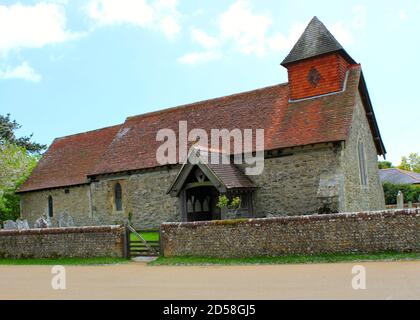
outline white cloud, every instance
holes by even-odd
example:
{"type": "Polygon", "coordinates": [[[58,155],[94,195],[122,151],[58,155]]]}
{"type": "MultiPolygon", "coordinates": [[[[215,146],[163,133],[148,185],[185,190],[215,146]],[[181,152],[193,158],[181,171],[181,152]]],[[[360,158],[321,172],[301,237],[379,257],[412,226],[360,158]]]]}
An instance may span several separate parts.
{"type": "Polygon", "coordinates": [[[225,48],[233,47],[235,51],[248,55],[253,54],[260,57],[264,56],[269,52],[281,52],[290,50],[304,30],[307,24],[297,23],[293,24],[289,31],[289,33],[285,35],[281,33],[274,34],[270,34],[270,28],[273,24],[271,16],[267,13],[254,13],[250,1],[246,0],[238,0],[218,17],[218,34],[213,36],[200,29],[194,28],[191,33],[192,40],[203,48],[204,52],[193,52],[185,55],[179,59],[179,62],[193,64],[213,61],[222,57],[221,48],[225,48]],[[215,49],[217,49],[217,55],[215,55],[215,49]]]}
{"type": "Polygon", "coordinates": [[[66,5],[68,4],[68,0],[40,0],[40,2],[42,1],[44,3],[53,3],[57,4],[66,5]]]}
{"type": "MultiPolygon", "coordinates": [[[[194,27],[191,32],[191,39],[201,47],[203,51],[194,51],[185,55],[177,60],[182,63],[195,64],[213,61],[221,58],[224,52],[232,51],[241,53],[247,55],[255,55],[259,57],[263,57],[271,52],[282,53],[286,53],[291,50],[294,45],[305,30],[308,23],[294,22],[287,33],[281,32],[273,33],[273,19],[269,13],[259,12],[255,12],[250,0],[237,0],[229,6],[225,12],[221,13],[218,19],[218,31],[215,35],[211,35],[203,30],[194,27]]],[[[353,11],[353,16],[352,27],[349,27],[345,22],[341,21],[329,26],[329,29],[344,46],[353,44],[354,42],[352,31],[364,27],[366,23],[366,12],[365,8],[361,6],[356,6],[353,11]]]]}
{"type": "Polygon", "coordinates": [[[192,16],[199,16],[204,14],[205,12],[205,10],[201,8],[196,10],[192,13],[192,16]]]}
{"type": "Polygon", "coordinates": [[[219,46],[220,42],[218,38],[208,35],[207,33],[200,29],[194,28],[191,32],[192,39],[197,43],[204,47],[204,48],[211,49],[216,47],[219,46]]]}
{"type": "Polygon", "coordinates": [[[222,56],[220,53],[213,51],[206,51],[202,52],[197,52],[189,53],[179,58],[178,61],[181,63],[191,65],[195,65],[207,62],[218,60],[222,58],[222,56]]]}
{"type": "Polygon", "coordinates": [[[50,44],[63,42],[77,37],[77,35],[66,31],[66,17],[64,7],[61,5],[53,3],[40,3],[30,6],[23,5],[18,3],[10,6],[0,5],[0,52],[7,53],[12,49],[29,48],[40,48],[50,44]]]}
{"type": "Polygon", "coordinates": [[[348,28],[346,28],[343,22],[338,22],[334,24],[329,28],[329,29],[334,36],[343,46],[350,45],[354,43],[354,38],[351,32],[348,28]]]}
{"type": "Polygon", "coordinates": [[[408,16],[407,11],[406,9],[401,9],[398,14],[399,19],[404,20],[406,20],[408,16]]]}
{"type": "Polygon", "coordinates": [[[179,18],[180,14],[177,10],[177,0],[156,0],[152,2],[144,0],[90,0],[87,6],[87,14],[98,26],[102,26],[123,24],[127,24],[143,28],[153,28],[161,31],[169,38],[173,38],[180,33],[181,29],[179,18]]]}
{"type": "Polygon", "coordinates": [[[265,54],[267,32],[272,22],[271,17],[267,14],[254,14],[250,2],[246,0],[238,0],[229,7],[227,11],[222,14],[219,19],[220,37],[226,41],[233,41],[240,52],[247,54],[254,54],[261,56],[265,54]]]}
{"type": "Polygon", "coordinates": [[[286,36],[281,33],[278,33],[268,39],[267,41],[270,49],[276,52],[285,52],[292,49],[292,48],[298,40],[306,28],[306,24],[300,23],[294,23],[290,29],[288,35],[286,36]]]}
{"type": "Polygon", "coordinates": [[[181,28],[178,22],[175,18],[171,16],[167,16],[167,17],[162,18],[159,23],[160,28],[163,32],[168,38],[174,38],[181,32],[181,28]]]}
{"type": "Polygon", "coordinates": [[[88,5],[88,11],[89,17],[95,20],[98,24],[103,25],[125,23],[133,24],[139,26],[145,26],[149,24],[153,21],[153,10],[144,0],[93,0],[88,5]]]}
{"type": "Polygon", "coordinates": [[[13,68],[7,67],[3,72],[0,68],[0,79],[4,80],[17,79],[26,80],[32,82],[37,82],[41,81],[42,77],[42,76],[35,71],[27,62],[23,62],[23,63],[16,67],[13,68]]]}

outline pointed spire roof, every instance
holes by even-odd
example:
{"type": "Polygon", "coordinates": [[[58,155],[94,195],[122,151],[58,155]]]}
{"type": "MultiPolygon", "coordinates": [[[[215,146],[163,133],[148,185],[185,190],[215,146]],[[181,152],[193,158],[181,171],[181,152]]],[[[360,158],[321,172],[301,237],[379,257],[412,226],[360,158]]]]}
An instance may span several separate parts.
{"type": "Polygon", "coordinates": [[[356,63],[347,53],[341,45],[319,19],[315,16],[311,21],[298,41],[292,50],[282,63],[283,66],[287,65],[291,63],[310,58],[325,54],[339,51],[342,52],[351,63],[356,63]]]}

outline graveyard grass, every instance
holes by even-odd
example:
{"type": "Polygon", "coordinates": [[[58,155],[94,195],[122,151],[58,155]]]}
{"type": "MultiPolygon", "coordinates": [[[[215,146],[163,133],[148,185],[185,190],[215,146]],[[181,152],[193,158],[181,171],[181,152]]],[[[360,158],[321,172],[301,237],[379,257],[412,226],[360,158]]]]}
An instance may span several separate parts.
{"type": "Polygon", "coordinates": [[[149,263],[150,266],[197,266],[220,265],[228,266],[231,265],[270,265],[303,264],[320,264],[335,263],[358,262],[380,262],[409,261],[420,261],[420,253],[405,253],[383,252],[385,253],[369,254],[326,254],[310,256],[290,256],[268,257],[240,258],[218,258],[196,257],[177,257],[169,258],[161,257],[154,261],[149,263]]]}
{"type": "Polygon", "coordinates": [[[13,266],[22,265],[60,265],[67,266],[71,265],[78,266],[87,266],[124,264],[129,262],[129,260],[120,258],[115,258],[104,257],[100,258],[69,258],[47,259],[0,259],[0,266],[15,265],[13,266]]]}
{"type": "MultiPolygon", "coordinates": [[[[159,232],[153,231],[144,231],[140,232],[140,234],[143,238],[146,241],[150,241],[154,242],[155,241],[159,241],[160,236],[159,232]]],[[[131,233],[130,235],[131,241],[137,241],[139,240],[137,236],[135,234],[131,233]]]]}

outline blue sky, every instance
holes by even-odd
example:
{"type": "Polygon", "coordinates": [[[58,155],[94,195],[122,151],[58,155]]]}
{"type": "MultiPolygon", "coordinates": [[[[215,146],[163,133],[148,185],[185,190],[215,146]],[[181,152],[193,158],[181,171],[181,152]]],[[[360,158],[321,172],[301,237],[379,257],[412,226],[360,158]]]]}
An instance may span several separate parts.
{"type": "Polygon", "coordinates": [[[420,28],[420,1],[313,1],[243,0],[209,1],[178,0],[82,0],[4,1],[0,3],[0,114],[9,113],[25,127],[19,133],[24,134],[34,133],[35,140],[48,144],[56,137],[122,123],[126,117],[177,105],[258,88],[287,81],[287,71],[278,65],[290,50],[307,23],[315,14],[323,21],[356,61],[362,64],[379,124],[388,152],[388,159],[398,164],[402,155],[420,151],[420,103],[418,98],[420,69],[418,32],[420,28]]]}

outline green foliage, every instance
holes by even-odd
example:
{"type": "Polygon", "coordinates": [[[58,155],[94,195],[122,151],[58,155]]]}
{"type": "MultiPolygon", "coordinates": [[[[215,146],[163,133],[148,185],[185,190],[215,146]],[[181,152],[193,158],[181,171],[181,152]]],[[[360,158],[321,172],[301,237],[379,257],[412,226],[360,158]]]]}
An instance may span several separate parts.
{"type": "Polygon", "coordinates": [[[420,201],[420,186],[416,185],[399,185],[386,182],[383,185],[385,195],[386,205],[393,205],[397,204],[397,196],[399,191],[403,192],[404,198],[405,203],[411,202],[415,203],[420,201]]]}
{"type": "MultiPolygon", "coordinates": [[[[159,241],[160,237],[160,233],[155,231],[141,231],[139,233],[145,241],[152,242],[159,241]]],[[[130,236],[131,241],[138,241],[139,239],[135,234],[131,233],[130,236]]]]}
{"type": "Polygon", "coordinates": [[[412,153],[407,157],[403,157],[400,165],[399,168],[403,170],[416,172],[419,173],[420,173],[420,155],[417,153],[412,153]]]}
{"type": "Polygon", "coordinates": [[[391,162],[387,161],[379,161],[378,164],[379,169],[388,169],[393,168],[393,164],[391,162]]]}
{"type": "Polygon", "coordinates": [[[16,189],[25,181],[35,167],[39,159],[39,156],[30,153],[23,147],[12,144],[4,141],[0,146],[0,223],[9,219],[14,220],[19,217],[20,209],[20,202],[19,198],[15,193],[16,189]]]}
{"type": "Polygon", "coordinates": [[[40,153],[46,149],[46,145],[44,145],[31,141],[33,135],[17,138],[14,132],[22,127],[16,121],[11,119],[9,113],[5,116],[0,115],[0,146],[7,142],[16,145],[25,149],[30,153],[40,153]]]}
{"type": "Polygon", "coordinates": [[[221,195],[223,196],[219,196],[219,198],[218,202],[216,206],[221,209],[226,208],[227,208],[230,210],[236,210],[240,208],[241,202],[241,198],[239,197],[235,197],[231,200],[225,195],[221,195]]]}

